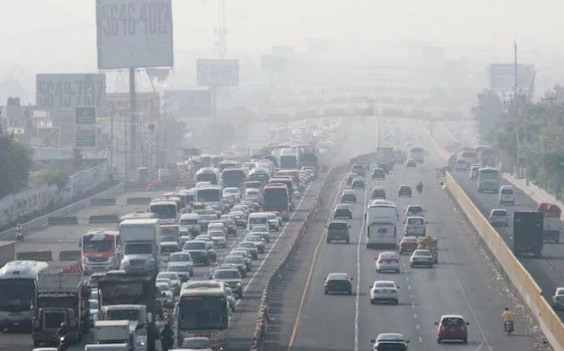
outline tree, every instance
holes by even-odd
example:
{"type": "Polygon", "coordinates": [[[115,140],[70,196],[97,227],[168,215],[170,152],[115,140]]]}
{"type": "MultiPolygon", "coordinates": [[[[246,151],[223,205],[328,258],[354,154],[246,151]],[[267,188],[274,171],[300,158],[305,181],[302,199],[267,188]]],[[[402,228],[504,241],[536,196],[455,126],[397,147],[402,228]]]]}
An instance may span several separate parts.
{"type": "Polygon", "coordinates": [[[33,163],[32,152],[29,148],[15,140],[13,134],[9,135],[5,133],[0,129],[0,199],[10,194],[16,193],[28,186],[29,172],[33,163]]]}
{"type": "Polygon", "coordinates": [[[490,90],[485,90],[477,95],[478,105],[471,110],[476,120],[479,134],[482,140],[492,144],[494,144],[496,139],[496,131],[502,122],[504,110],[504,105],[499,96],[494,92],[490,90]]]}

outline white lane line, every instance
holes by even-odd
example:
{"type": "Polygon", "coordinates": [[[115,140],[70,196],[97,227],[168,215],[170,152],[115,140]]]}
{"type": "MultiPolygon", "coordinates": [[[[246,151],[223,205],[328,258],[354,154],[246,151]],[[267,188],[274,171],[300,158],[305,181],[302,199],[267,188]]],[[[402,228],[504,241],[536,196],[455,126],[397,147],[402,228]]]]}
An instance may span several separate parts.
{"type": "Polygon", "coordinates": [[[479,345],[474,351],[478,351],[483,348],[484,344],[483,343],[479,345]]]}
{"type": "Polygon", "coordinates": [[[420,325],[418,324],[416,324],[416,329],[419,330],[420,329],[420,325]]]}
{"type": "Polygon", "coordinates": [[[454,268],[450,268],[455,278],[457,284],[461,292],[465,302],[472,316],[476,323],[476,325],[481,335],[484,342],[478,349],[485,345],[488,349],[489,351],[493,351],[492,347],[489,344],[484,331],[477,317],[477,315],[472,307],[470,303],[467,295],[463,287],[462,286],[458,276],[454,268]]]}
{"type": "Polygon", "coordinates": [[[414,319],[417,319],[418,317],[416,313],[413,314],[414,319]]]}
{"type": "Polygon", "coordinates": [[[406,277],[406,281],[409,282],[410,281],[409,277],[406,277]]]}
{"type": "Polygon", "coordinates": [[[414,310],[416,307],[414,302],[412,302],[411,305],[411,306],[414,310]]]}
{"type": "Polygon", "coordinates": [[[408,285],[408,290],[411,290],[412,289],[411,285],[408,285]]]}
{"type": "MultiPolygon", "coordinates": [[[[276,239],[263,258],[259,266],[255,271],[246,284],[243,290],[243,294],[247,292],[256,277],[261,270],[274,248],[275,248],[281,237],[283,237],[288,227],[300,208],[311,188],[314,183],[312,182],[308,187],[305,192],[297,206],[296,206],[294,211],[287,222],[279,233],[276,239]]],[[[235,305],[237,306],[242,300],[238,299],[235,305]]]]}
{"type": "Polygon", "coordinates": [[[360,292],[361,281],[360,274],[361,269],[360,254],[361,246],[364,236],[365,219],[366,209],[366,205],[368,198],[368,189],[365,189],[363,205],[363,211],[361,224],[358,239],[356,257],[357,255],[357,281],[356,288],[355,311],[355,318],[354,325],[355,329],[354,346],[354,351],[359,351],[359,314],[360,292]]]}
{"type": "Polygon", "coordinates": [[[419,342],[422,343],[423,343],[423,341],[422,337],[419,337],[419,342]]]}

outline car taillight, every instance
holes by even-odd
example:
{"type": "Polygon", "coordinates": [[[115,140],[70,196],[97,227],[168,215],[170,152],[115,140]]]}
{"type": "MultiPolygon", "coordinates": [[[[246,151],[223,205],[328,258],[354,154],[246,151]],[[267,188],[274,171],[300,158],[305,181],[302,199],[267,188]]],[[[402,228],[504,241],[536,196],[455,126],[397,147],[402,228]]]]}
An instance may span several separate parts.
{"type": "Polygon", "coordinates": [[[378,258],[377,263],[381,264],[383,261],[384,260],[379,259],[378,258]]]}
{"type": "Polygon", "coordinates": [[[441,324],[440,326],[440,330],[443,331],[446,329],[444,325],[441,324]]]}

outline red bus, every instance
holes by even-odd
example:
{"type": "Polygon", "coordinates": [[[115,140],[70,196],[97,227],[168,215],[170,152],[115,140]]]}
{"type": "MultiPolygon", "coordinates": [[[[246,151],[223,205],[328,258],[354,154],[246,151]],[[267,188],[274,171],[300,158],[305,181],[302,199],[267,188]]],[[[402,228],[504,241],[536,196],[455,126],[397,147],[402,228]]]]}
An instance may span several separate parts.
{"type": "Polygon", "coordinates": [[[263,200],[263,212],[280,212],[282,219],[287,220],[289,219],[290,207],[290,197],[287,186],[282,184],[278,185],[271,184],[264,187],[262,196],[263,200]]]}

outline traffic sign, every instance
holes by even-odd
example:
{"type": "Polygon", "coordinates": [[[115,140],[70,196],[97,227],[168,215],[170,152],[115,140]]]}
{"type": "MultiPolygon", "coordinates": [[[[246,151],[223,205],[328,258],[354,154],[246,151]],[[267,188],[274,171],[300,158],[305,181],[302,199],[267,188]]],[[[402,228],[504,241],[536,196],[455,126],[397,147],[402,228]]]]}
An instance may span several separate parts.
{"type": "Polygon", "coordinates": [[[173,21],[171,0],[96,0],[98,69],[124,69],[144,67],[172,67],[174,63],[173,46],[173,21]]]}
{"type": "Polygon", "coordinates": [[[96,125],[96,108],[92,107],[76,107],[75,110],[75,123],[78,125],[96,125]]]}
{"type": "Polygon", "coordinates": [[[37,129],[37,135],[41,142],[41,147],[45,147],[60,148],[60,129],[55,127],[41,127],[37,129]]]}
{"type": "Polygon", "coordinates": [[[96,139],[97,131],[95,125],[76,125],[75,132],[75,147],[79,148],[83,147],[92,148],[96,147],[96,139]]]}
{"type": "MultiPolygon", "coordinates": [[[[515,64],[490,64],[490,87],[492,90],[505,91],[512,91],[515,87],[515,64]]],[[[517,82],[519,90],[528,91],[533,83],[534,81],[534,65],[530,64],[517,64],[517,82]]]]}
{"type": "Polygon", "coordinates": [[[231,59],[197,59],[197,86],[238,86],[239,82],[239,61],[231,59]]]}

